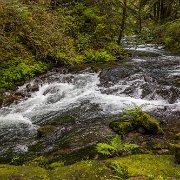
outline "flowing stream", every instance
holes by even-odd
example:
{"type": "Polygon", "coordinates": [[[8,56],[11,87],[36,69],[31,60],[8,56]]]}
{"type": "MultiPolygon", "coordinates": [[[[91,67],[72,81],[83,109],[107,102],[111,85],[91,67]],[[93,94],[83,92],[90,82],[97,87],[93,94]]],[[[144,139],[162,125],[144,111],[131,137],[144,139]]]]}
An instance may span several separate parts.
{"type": "MultiPolygon", "coordinates": [[[[30,97],[26,98],[17,104],[10,104],[12,105],[0,108],[0,155],[2,155],[10,149],[15,152],[27,152],[30,145],[32,146],[35,141],[34,139],[37,135],[37,128],[43,125],[52,124],[56,126],[56,139],[50,140],[53,142],[65,137],[67,132],[74,130],[78,132],[81,128],[85,130],[80,135],[86,134],[87,127],[92,128],[103,129],[102,125],[106,119],[110,117],[115,117],[122,113],[123,109],[133,104],[140,105],[144,105],[143,109],[160,116],[168,117],[175,116],[180,117],[180,89],[178,83],[180,76],[180,56],[169,54],[162,49],[162,47],[153,45],[139,45],[135,47],[130,44],[125,46],[125,48],[135,52],[134,58],[125,63],[117,65],[119,66],[106,68],[100,72],[93,72],[91,68],[77,73],[68,72],[60,70],[54,70],[41,77],[38,83],[39,90],[31,93],[30,97]]],[[[19,87],[19,91],[25,89],[26,85],[19,87]]],[[[53,145],[51,142],[49,148],[53,145]]],[[[34,80],[29,83],[33,84],[34,80]]]]}

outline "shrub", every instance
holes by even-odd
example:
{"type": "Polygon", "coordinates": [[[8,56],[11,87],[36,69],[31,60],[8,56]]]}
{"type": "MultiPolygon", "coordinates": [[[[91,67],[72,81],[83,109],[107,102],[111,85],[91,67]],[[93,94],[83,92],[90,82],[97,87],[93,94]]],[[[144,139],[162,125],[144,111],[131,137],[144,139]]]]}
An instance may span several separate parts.
{"type": "Polygon", "coordinates": [[[115,57],[116,57],[117,61],[118,60],[124,59],[128,57],[127,51],[125,49],[124,50],[122,46],[117,44],[118,43],[111,41],[113,42],[108,43],[106,48],[108,51],[109,52],[115,57]]]}
{"type": "Polygon", "coordinates": [[[101,49],[103,50],[96,51],[91,49],[90,50],[85,52],[86,60],[87,63],[100,63],[112,61],[116,59],[116,58],[109,53],[105,50],[101,49]]]}
{"type": "Polygon", "coordinates": [[[18,83],[23,82],[34,76],[43,72],[46,70],[47,70],[47,66],[45,63],[41,62],[37,62],[33,59],[27,59],[17,58],[13,58],[13,59],[7,62],[0,64],[0,89],[14,88],[14,86],[18,83]]]}
{"type": "Polygon", "coordinates": [[[169,22],[157,28],[155,32],[157,37],[155,38],[159,39],[160,42],[164,43],[167,48],[175,52],[180,52],[180,23],[178,19],[177,21],[171,22],[169,22]]]}

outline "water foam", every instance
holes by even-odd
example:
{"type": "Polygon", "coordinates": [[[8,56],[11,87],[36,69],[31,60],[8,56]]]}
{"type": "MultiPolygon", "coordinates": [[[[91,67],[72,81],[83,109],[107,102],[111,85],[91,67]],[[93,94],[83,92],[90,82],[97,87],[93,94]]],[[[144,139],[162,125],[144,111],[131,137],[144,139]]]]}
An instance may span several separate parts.
{"type": "MultiPolygon", "coordinates": [[[[123,108],[127,107],[127,105],[133,103],[138,105],[147,104],[146,110],[164,106],[166,102],[160,99],[156,100],[146,100],[140,98],[141,90],[137,88],[137,93],[136,97],[131,97],[127,95],[122,93],[124,89],[132,84],[133,80],[126,85],[122,85],[122,82],[110,87],[109,89],[120,89],[115,93],[111,94],[103,93],[103,90],[108,90],[106,88],[99,86],[100,82],[99,78],[98,73],[86,73],[84,74],[56,74],[56,77],[60,77],[60,82],[56,81],[51,83],[46,83],[41,86],[37,92],[33,93],[31,97],[24,101],[16,105],[12,105],[8,108],[5,108],[7,113],[2,113],[5,115],[0,115],[0,126],[19,124],[23,124],[31,125],[40,121],[50,113],[54,112],[65,111],[80,106],[82,102],[88,100],[92,104],[97,104],[101,109],[101,114],[116,114],[122,112],[123,108]],[[67,77],[71,78],[71,82],[67,82],[67,77]]],[[[3,109],[0,110],[3,112],[3,109]]]]}

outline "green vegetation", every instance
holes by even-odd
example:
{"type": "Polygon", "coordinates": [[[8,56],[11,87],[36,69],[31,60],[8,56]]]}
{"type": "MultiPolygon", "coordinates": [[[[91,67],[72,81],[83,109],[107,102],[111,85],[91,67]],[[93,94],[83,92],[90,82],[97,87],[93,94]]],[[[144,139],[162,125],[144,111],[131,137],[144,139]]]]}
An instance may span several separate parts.
{"type": "Polygon", "coordinates": [[[116,135],[114,138],[109,141],[109,143],[98,143],[96,147],[97,152],[104,155],[124,155],[131,154],[136,151],[136,150],[140,148],[139,147],[138,145],[134,144],[123,143],[120,137],[121,136],[116,135]]]}
{"type": "Polygon", "coordinates": [[[142,111],[142,106],[138,106],[134,105],[133,107],[128,108],[124,110],[124,115],[117,120],[111,122],[109,126],[117,133],[121,135],[125,134],[133,130],[135,130],[142,127],[146,132],[146,133],[155,134],[162,134],[163,132],[163,131],[160,127],[159,123],[156,119],[152,117],[148,114],[142,111]]]}
{"type": "Polygon", "coordinates": [[[179,21],[169,22],[164,24],[160,26],[155,30],[156,36],[158,40],[159,41],[163,43],[164,43],[165,46],[169,49],[174,52],[180,52],[180,21],[178,20],[179,21]]]}
{"type": "Polygon", "coordinates": [[[115,172],[116,176],[112,176],[116,179],[118,179],[123,180],[128,179],[129,175],[128,170],[126,166],[121,166],[121,165],[117,163],[113,163],[112,166],[113,171],[115,172]]]}
{"type": "Polygon", "coordinates": [[[35,76],[36,75],[46,71],[47,70],[47,66],[45,63],[41,62],[36,62],[35,60],[31,59],[26,59],[16,58],[12,58],[14,59],[7,61],[9,62],[3,62],[0,66],[1,71],[0,72],[0,89],[7,89],[9,88],[14,89],[16,84],[17,85],[18,85],[24,82],[30,78],[35,76]]]}
{"type": "Polygon", "coordinates": [[[180,163],[180,143],[176,144],[170,144],[170,147],[172,151],[175,155],[175,160],[179,165],[180,163]]]}
{"type": "Polygon", "coordinates": [[[79,179],[83,180],[94,179],[100,179],[104,180],[109,179],[115,179],[115,177],[118,179],[127,179],[127,177],[132,178],[141,178],[143,177],[147,179],[179,179],[180,175],[179,166],[173,163],[173,157],[166,155],[157,155],[159,156],[153,155],[144,154],[142,155],[134,155],[123,157],[114,158],[106,160],[100,160],[84,161],[78,162],[72,165],[64,166],[61,161],[55,165],[51,164],[50,166],[51,168],[46,169],[38,166],[26,165],[20,166],[6,165],[0,164],[0,178],[3,179],[60,179],[64,180],[79,179]]]}
{"type": "Polygon", "coordinates": [[[157,178],[161,176],[161,177],[166,178],[170,177],[171,179],[176,178],[178,179],[180,174],[179,173],[179,165],[175,165],[173,162],[173,158],[172,156],[164,155],[153,155],[144,154],[140,155],[133,155],[125,157],[120,157],[106,160],[110,163],[115,162],[124,166],[127,166],[128,168],[129,176],[139,176],[139,177],[143,176],[151,178],[157,178]]]}
{"type": "Polygon", "coordinates": [[[0,19],[0,25],[1,29],[0,38],[1,45],[0,50],[0,89],[12,89],[17,85],[34,76],[47,70],[49,63],[57,66],[68,65],[72,66],[84,63],[103,63],[111,61],[124,59],[128,56],[126,51],[121,47],[121,40],[124,35],[138,35],[148,42],[153,41],[163,42],[168,48],[174,51],[179,51],[179,25],[178,9],[179,1],[175,0],[171,2],[168,0],[160,0],[156,1],[146,0],[139,0],[131,1],[125,0],[121,1],[117,0],[112,0],[110,3],[109,0],[101,1],[76,1],[72,0],[68,1],[50,0],[45,1],[23,0],[0,0],[0,7],[1,14],[0,19]]]}
{"type": "MultiPolygon", "coordinates": [[[[123,59],[128,56],[124,49],[119,45],[117,43],[112,36],[111,26],[107,23],[110,21],[110,17],[107,17],[107,11],[104,12],[104,8],[101,7],[102,3],[88,2],[89,1],[80,2],[70,1],[68,4],[66,1],[60,4],[56,3],[56,8],[52,8],[52,2],[48,1],[47,2],[41,1],[37,2],[33,1],[13,0],[8,1],[2,0],[0,2],[1,17],[0,22],[1,31],[0,36],[1,45],[0,52],[0,89],[14,89],[16,85],[20,84],[32,77],[46,71],[49,67],[49,63],[53,66],[75,65],[85,63],[103,63],[123,59]]],[[[111,8],[111,4],[105,3],[105,8],[111,8]]],[[[112,18],[115,18],[115,14],[113,14],[112,18]]]]}
{"type": "MultiPolygon", "coordinates": [[[[106,0],[102,1],[94,0],[28,0],[0,0],[0,106],[6,97],[2,92],[8,90],[15,90],[17,86],[22,84],[26,81],[47,71],[51,68],[56,67],[68,66],[71,70],[81,68],[85,66],[92,66],[96,71],[100,67],[105,67],[105,63],[109,64],[128,58],[128,52],[124,50],[121,44],[122,38],[127,35],[137,35],[141,38],[138,43],[145,42],[163,43],[168,49],[174,52],[180,52],[180,41],[179,0],[131,0],[106,0]]],[[[59,147],[65,148],[70,144],[80,142],[77,146],[83,146],[88,137],[82,137],[78,131],[60,139],[55,151],[50,154],[48,159],[40,155],[45,148],[43,143],[38,142],[28,147],[28,156],[32,156],[37,158],[27,162],[22,166],[15,166],[27,161],[26,157],[12,154],[12,148],[3,158],[14,165],[0,165],[0,179],[110,179],[125,179],[133,177],[137,178],[162,179],[169,178],[176,179],[180,178],[179,166],[174,164],[174,160],[172,156],[138,155],[130,155],[140,149],[138,145],[124,142],[120,138],[132,131],[143,130],[142,134],[162,135],[163,131],[160,126],[158,120],[143,112],[141,107],[134,106],[133,108],[126,109],[123,116],[117,120],[110,123],[110,128],[120,136],[117,135],[106,143],[98,143],[96,149],[99,154],[110,156],[116,156],[129,155],[125,157],[118,157],[113,159],[75,162],[80,160],[84,157],[92,158],[96,153],[92,147],[86,147],[81,151],[68,153],[59,147]],[[92,153],[92,157],[88,156],[92,153]],[[68,166],[65,164],[73,164],[68,166]]],[[[38,138],[45,138],[55,131],[57,125],[63,124],[63,122],[74,122],[75,118],[68,115],[63,117],[55,119],[50,125],[44,125],[38,129],[38,138]]],[[[179,163],[180,156],[179,152],[179,144],[171,144],[171,147],[175,156],[175,162],[179,163]]],[[[179,140],[179,134],[176,135],[175,143],[179,140]]],[[[179,88],[179,79],[176,79],[176,84],[179,88]]],[[[159,149],[158,144],[155,148],[159,149]]]]}

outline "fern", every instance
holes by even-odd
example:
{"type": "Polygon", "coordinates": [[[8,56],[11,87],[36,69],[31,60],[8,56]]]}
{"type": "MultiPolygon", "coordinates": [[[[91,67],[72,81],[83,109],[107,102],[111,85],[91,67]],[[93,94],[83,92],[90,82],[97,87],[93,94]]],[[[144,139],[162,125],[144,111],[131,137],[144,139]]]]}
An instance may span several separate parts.
{"type": "Polygon", "coordinates": [[[106,143],[98,143],[96,147],[97,152],[104,155],[111,155],[115,152],[115,148],[112,146],[106,143]]]}
{"type": "Polygon", "coordinates": [[[139,148],[139,146],[135,144],[133,144],[123,143],[120,137],[120,136],[117,135],[108,142],[110,143],[98,143],[96,146],[96,148],[97,152],[103,155],[108,155],[106,156],[113,155],[128,154],[132,154],[132,152],[138,148],[139,148]]]}
{"type": "Polygon", "coordinates": [[[112,177],[115,177],[113,178],[118,179],[123,180],[128,179],[129,175],[129,174],[128,170],[126,166],[121,166],[121,165],[117,163],[113,163],[111,167],[112,167],[113,170],[116,175],[112,177]]]}

